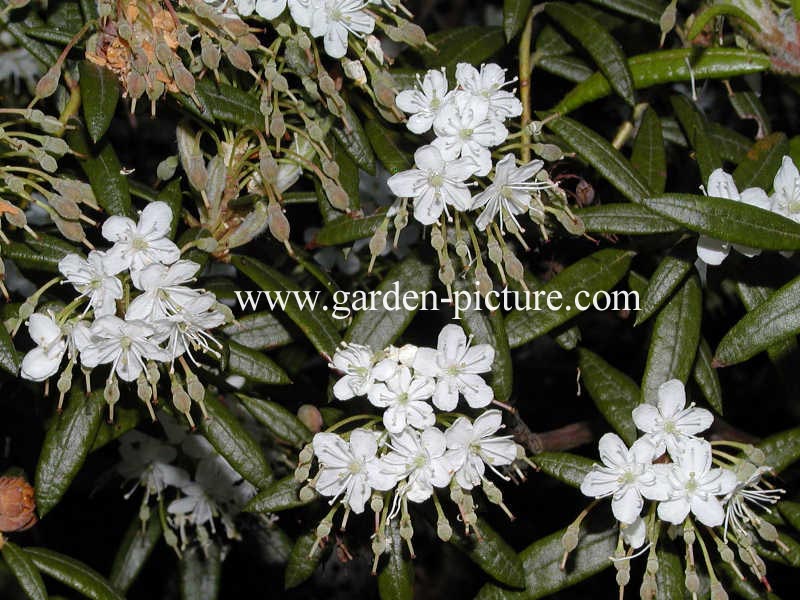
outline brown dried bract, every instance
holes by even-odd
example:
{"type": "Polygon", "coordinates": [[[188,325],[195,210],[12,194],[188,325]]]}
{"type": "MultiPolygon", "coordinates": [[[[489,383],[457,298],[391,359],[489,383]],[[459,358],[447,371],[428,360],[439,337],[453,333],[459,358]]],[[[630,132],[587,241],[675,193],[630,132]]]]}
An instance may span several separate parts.
{"type": "Polygon", "coordinates": [[[0,531],[4,532],[23,531],[33,526],[38,520],[35,511],[36,506],[34,495],[34,488],[22,477],[0,477],[0,531]]]}

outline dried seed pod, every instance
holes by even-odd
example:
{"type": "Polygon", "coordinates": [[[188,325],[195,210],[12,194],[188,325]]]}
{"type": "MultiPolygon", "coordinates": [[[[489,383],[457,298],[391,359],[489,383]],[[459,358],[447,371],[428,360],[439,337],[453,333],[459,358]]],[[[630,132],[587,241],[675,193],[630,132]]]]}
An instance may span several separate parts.
{"type": "Polygon", "coordinates": [[[21,476],[5,476],[0,478],[0,531],[4,532],[23,531],[34,525],[37,521],[34,488],[21,476]]]}
{"type": "Polygon", "coordinates": [[[298,408],[297,415],[298,419],[313,433],[317,433],[322,430],[323,422],[322,416],[318,408],[309,404],[303,404],[298,408]]]}
{"type": "Polygon", "coordinates": [[[224,50],[227,58],[231,65],[240,70],[247,72],[252,69],[252,61],[248,53],[238,44],[233,44],[225,47],[224,50]]]}
{"type": "Polygon", "coordinates": [[[50,206],[57,211],[60,216],[66,219],[77,221],[81,215],[81,211],[78,205],[74,201],[57,194],[51,194],[47,199],[50,206]]]}
{"type": "Polygon", "coordinates": [[[61,75],[61,66],[59,62],[46,72],[38,82],[35,89],[35,93],[38,98],[46,98],[52,95],[56,91],[61,75]]]}
{"type": "Polygon", "coordinates": [[[284,213],[280,204],[274,200],[270,200],[268,207],[268,216],[269,214],[268,224],[270,232],[275,239],[285,244],[288,242],[290,234],[290,224],[284,213]]]}
{"type": "Polygon", "coordinates": [[[186,95],[193,96],[195,92],[196,86],[195,80],[191,73],[186,69],[182,62],[178,61],[175,61],[172,66],[175,83],[180,91],[186,95]]]}
{"type": "Polygon", "coordinates": [[[66,141],[60,138],[50,136],[46,136],[42,141],[42,149],[53,156],[60,157],[71,151],[70,148],[66,141]]]}
{"type": "Polygon", "coordinates": [[[62,235],[70,241],[79,242],[83,242],[86,238],[82,226],[78,220],[67,220],[62,218],[56,213],[52,213],[50,216],[56,226],[62,235]]]}
{"type": "Polygon", "coordinates": [[[208,36],[204,35],[201,38],[201,58],[206,67],[214,71],[218,69],[221,56],[221,53],[219,49],[208,36]]]}

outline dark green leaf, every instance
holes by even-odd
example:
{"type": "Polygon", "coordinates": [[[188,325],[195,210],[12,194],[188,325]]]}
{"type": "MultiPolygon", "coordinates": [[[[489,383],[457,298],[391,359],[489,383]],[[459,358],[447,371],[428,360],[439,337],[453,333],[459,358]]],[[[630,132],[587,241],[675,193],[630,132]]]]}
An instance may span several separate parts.
{"type": "Polygon", "coordinates": [[[315,548],[316,542],[316,537],[313,531],[298,537],[291,551],[286,567],[284,578],[284,588],[287,590],[298,586],[307,580],[313,573],[316,569],[320,561],[322,550],[319,548],[315,548]]]}
{"type": "Polygon", "coordinates": [[[192,545],[184,553],[180,561],[180,584],[182,600],[216,600],[220,593],[220,581],[222,569],[221,547],[213,540],[204,551],[199,545],[192,545]]]}
{"type": "Polygon", "coordinates": [[[574,56],[560,55],[554,55],[552,56],[543,56],[537,61],[536,66],[542,70],[549,73],[563,78],[574,83],[579,83],[590,77],[595,71],[583,60],[574,56]]]}
{"type": "Polygon", "coordinates": [[[679,557],[674,553],[661,549],[657,552],[658,562],[658,570],[656,574],[657,591],[656,600],[676,600],[685,596],[684,575],[684,570],[679,557]]]}
{"type": "Polygon", "coordinates": [[[546,474],[572,487],[579,488],[588,472],[591,471],[594,461],[588,458],[564,452],[544,452],[534,455],[533,460],[538,467],[546,474]]]}
{"type": "Polygon", "coordinates": [[[776,474],[782,471],[800,458],[800,427],[775,434],[763,440],[756,446],[763,451],[765,455],[765,459],[764,464],[770,466],[776,474]]]}
{"type": "Polygon", "coordinates": [[[640,390],[636,383],[628,376],[615,368],[598,355],[581,347],[578,352],[581,377],[591,397],[598,409],[609,423],[628,445],[633,444],[637,437],[636,428],[631,417],[631,412],[640,402],[640,390]]]}
{"type": "Polygon", "coordinates": [[[667,301],[674,291],[692,269],[696,258],[695,240],[689,239],[676,246],[659,264],[649,281],[647,289],[641,302],[641,307],[636,316],[635,324],[639,325],[648,319],[667,301]]]}
{"type": "Polygon", "coordinates": [[[712,363],[713,356],[707,341],[701,337],[698,348],[693,371],[693,378],[697,384],[710,406],[719,414],[723,414],[722,393],[718,374],[712,363]]]}
{"type": "Polygon", "coordinates": [[[484,520],[479,519],[476,528],[481,537],[474,536],[466,537],[457,527],[450,541],[469,556],[482,570],[497,581],[510,587],[525,588],[525,574],[519,557],[512,547],[494,530],[484,520]]]}
{"type": "Polygon", "coordinates": [[[0,25],[12,35],[20,46],[26,50],[47,69],[54,65],[57,59],[57,54],[54,49],[50,46],[33,39],[27,35],[26,30],[30,27],[40,26],[42,23],[40,19],[28,16],[23,21],[15,21],[10,19],[7,11],[8,3],[6,0],[0,0],[0,20],[0,25]]]}
{"type": "Polygon", "coordinates": [[[88,598],[95,600],[123,600],[122,596],[114,589],[108,581],[95,571],[86,565],[72,558],[45,548],[26,548],[24,551],[40,571],[88,598]]]}
{"type": "Polygon", "coordinates": [[[583,222],[587,232],[633,235],[646,235],[678,231],[680,227],[676,223],[655,214],[639,204],[625,203],[614,203],[588,207],[573,211],[583,222]]]}
{"type": "Polygon", "coordinates": [[[428,41],[437,48],[436,52],[426,50],[423,54],[426,67],[431,68],[443,66],[453,70],[457,63],[463,62],[478,65],[485,61],[505,46],[505,36],[501,27],[490,27],[468,26],[460,28],[445,29],[428,36],[428,41]]]}
{"type": "Polygon", "coordinates": [[[743,160],[751,145],[751,140],[745,136],[737,132],[716,123],[710,122],[708,125],[707,132],[712,141],[718,149],[720,156],[723,160],[732,162],[737,164],[743,160]]]}
{"type": "Polygon", "coordinates": [[[376,302],[376,310],[363,310],[357,313],[345,335],[346,341],[367,345],[377,351],[389,346],[405,331],[419,308],[427,303],[423,294],[430,291],[433,280],[433,268],[412,254],[390,270],[375,291],[380,294],[380,300],[376,302]],[[413,310],[407,310],[412,306],[418,306],[413,310]]]}
{"type": "Polygon", "coordinates": [[[392,520],[387,525],[388,560],[378,574],[378,587],[380,600],[413,600],[414,596],[413,584],[414,580],[414,569],[412,560],[404,555],[405,549],[405,543],[400,534],[400,529],[397,520],[392,520]]]}
{"type": "Polygon", "coordinates": [[[200,420],[199,430],[223,458],[227,460],[236,471],[257,488],[262,489],[271,482],[272,478],[271,470],[258,443],[247,431],[232,413],[227,409],[219,398],[208,394],[205,403],[209,418],[200,420]]]}
{"type": "Polygon", "coordinates": [[[371,237],[386,218],[385,213],[378,213],[370,216],[354,218],[347,215],[339,217],[326,223],[314,238],[314,243],[320,246],[329,246],[345,244],[366,238],[371,237]]]}
{"type": "Polygon", "coordinates": [[[660,1],[646,0],[590,0],[591,2],[627,15],[641,19],[652,24],[658,25],[664,8],[660,1]]]}
{"type": "Polygon", "coordinates": [[[740,91],[728,96],[731,103],[740,118],[745,119],[752,119],[757,123],[758,127],[756,138],[761,138],[771,132],[770,119],[764,106],[756,93],[751,91],[740,91]]]}
{"type": "Polygon", "coordinates": [[[115,74],[110,70],[83,59],[79,64],[81,100],[87,132],[95,143],[104,135],[110,124],[115,112],[120,93],[118,80],[115,74]]]}
{"type": "Polygon", "coordinates": [[[363,127],[360,119],[349,106],[345,104],[343,116],[345,123],[337,122],[332,128],[332,132],[345,151],[355,162],[359,167],[368,173],[374,175],[376,167],[376,158],[363,127]]]}
{"type": "Polygon", "coordinates": [[[100,425],[105,404],[102,391],[96,391],[87,396],[81,386],[82,382],[74,386],[66,403],[66,408],[62,414],[55,415],[44,439],[35,474],[35,488],[36,502],[40,517],[45,516],[59,501],[82,466],[91,448],[100,425]]]}
{"type": "Polygon", "coordinates": [[[9,541],[5,539],[2,549],[2,555],[8,567],[27,596],[31,600],[47,600],[48,596],[44,583],[38,569],[25,551],[9,541]]]}
{"type": "Polygon", "coordinates": [[[283,385],[290,384],[291,380],[284,370],[272,360],[257,350],[250,349],[233,341],[229,341],[229,347],[228,368],[232,374],[240,375],[253,382],[275,385],[283,385]]]}
{"type": "Polygon", "coordinates": [[[223,328],[223,332],[232,340],[245,347],[255,350],[263,350],[281,347],[293,342],[291,335],[276,317],[270,312],[266,311],[247,315],[237,318],[235,322],[223,328]]]}
{"type": "Polygon", "coordinates": [[[707,181],[713,170],[722,166],[721,160],[716,147],[707,133],[707,122],[705,117],[690,99],[681,95],[675,95],[671,100],[673,108],[683,128],[687,138],[694,151],[702,181],[707,181]]]}
{"type": "Polygon", "coordinates": [[[760,29],[759,24],[749,15],[743,10],[733,5],[725,4],[715,4],[704,9],[694,15],[694,19],[688,31],[685,35],[687,40],[693,40],[701,33],[708,23],[721,16],[728,16],[745,22],[757,30],[760,29]]]}
{"type": "MultiPolygon", "coordinates": [[[[751,311],[764,302],[775,292],[775,288],[764,286],[750,285],[738,280],[735,284],[737,293],[744,306],[747,311],[751,311]]],[[[798,348],[797,339],[793,336],[780,339],[766,349],[771,361],[780,367],[783,367],[785,359],[798,348]]]]}
{"type": "MultiPolygon", "coordinates": [[[[611,289],[620,281],[627,271],[633,256],[632,252],[604,248],[568,267],[543,286],[537,293],[543,292],[539,304],[540,310],[514,310],[506,316],[506,329],[511,347],[516,348],[552,330],[580,313],[573,305],[579,292],[592,293],[611,289]],[[560,293],[563,301],[560,310],[549,310],[544,299],[551,294],[560,293]]],[[[584,305],[587,299],[584,293],[578,300],[584,305]]],[[[531,307],[535,307],[532,298],[531,307]]]]}
{"type": "Polygon", "coordinates": [[[274,513],[294,508],[308,504],[310,502],[304,502],[297,496],[302,484],[295,481],[293,474],[274,482],[249,501],[244,510],[251,512],[264,513],[274,513]]]}
{"type": "Polygon", "coordinates": [[[777,214],[742,202],[732,201],[728,199],[684,194],[670,194],[659,197],[648,198],[643,201],[647,208],[660,215],[676,222],[691,230],[708,235],[716,239],[767,250],[800,250],[800,224],[777,214]]]}
{"type": "Polygon", "coordinates": [[[0,367],[13,376],[17,376],[21,362],[21,358],[15,347],[8,331],[4,325],[0,324],[0,367]]]}
{"type": "Polygon", "coordinates": [[[26,244],[17,242],[11,242],[2,246],[2,257],[13,260],[20,268],[51,273],[58,273],[58,263],[61,257],[50,254],[45,254],[33,249],[26,244]]]}
{"type": "Polygon", "coordinates": [[[509,42],[521,31],[524,25],[531,8],[532,0],[504,0],[503,9],[503,27],[506,38],[509,42]]]}
{"type": "MultiPolygon", "coordinates": [[[[360,209],[359,178],[359,170],[358,166],[352,158],[333,137],[330,141],[330,147],[333,157],[339,168],[339,173],[338,178],[340,183],[348,196],[348,205],[350,210],[353,211],[360,209]]],[[[337,216],[342,214],[334,209],[333,213],[337,216]]],[[[331,204],[324,198],[328,205],[331,204]]]]}
{"type": "Polygon", "coordinates": [[[692,370],[699,341],[702,310],[702,293],[697,276],[692,276],[685,282],[668,303],[659,313],[655,320],[645,370],[642,381],[642,402],[656,404],[660,385],[672,379],[678,379],[685,383],[692,370]]]}
{"type": "Polygon", "coordinates": [[[180,179],[174,179],[157,193],[156,200],[165,202],[170,208],[172,212],[172,218],[169,236],[172,239],[174,239],[181,218],[182,198],[181,184],[180,179]]]}
{"type": "Polygon", "coordinates": [[[786,135],[780,132],[776,132],[757,141],[744,156],[733,174],[734,180],[739,188],[760,187],[768,191],[772,186],[773,179],[781,164],[782,156],[789,154],[790,148],[786,135]]]}
{"type": "Polygon", "coordinates": [[[652,108],[648,108],[642,117],[638,132],[634,141],[631,159],[631,164],[642,176],[648,188],[657,193],[663,193],[666,181],[667,171],[665,147],[660,119],[652,108]]]}
{"type": "Polygon", "coordinates": [[[625,55],[619,44],[603,27],[590,17],[580,7],[562,2],[549,2],[545,8],[546,13],[555,20],[584,47],[608,79],[615,90],[625,101],[632,105],[634,101],[634,84],[632,75],[629,69],[625,55]]]}
{"type": "Polygon", "coordinates": [[[285,441],[298,448],[302,447],[311,440],[312,434],[308,429],[297,417],[282,406],[274,402],[240,394],[236,395],[254,418],[272,433],[275,437],[285,441]]]}
{"type": "Polygon", "coordinates": [[[380,121],[374,120],[367,120],[364,124],[364,129],[372,147],[379,160],[389,173],[392,174],[411,168],[413,161],[409,154],[400,148],[399,138],[398,134],[382,125],[380,121]]]}
{"type": "Polygon", "coordinates": [[[158,512],[153,510],[147,523],[143,525],[138,515],[134,517],[123,538],[116,553],[109,578],[112,585],[123,593],[127,592],[138,576],[161,537],[162,529],[158,512]]]}
{"type": "Polygon", "coordinates": [[[259,109],[259,103],[256,95],[251,94],[244,90],[222,83],[218,83],[208,77],[203,79],[196,80],[195,94],[202,108],[198,108],[192,99],[182,94],[176,96],[185,108],[202,119],[212,122],[216,119],[246,127],[263,129],[265,120],[259,109]]]}

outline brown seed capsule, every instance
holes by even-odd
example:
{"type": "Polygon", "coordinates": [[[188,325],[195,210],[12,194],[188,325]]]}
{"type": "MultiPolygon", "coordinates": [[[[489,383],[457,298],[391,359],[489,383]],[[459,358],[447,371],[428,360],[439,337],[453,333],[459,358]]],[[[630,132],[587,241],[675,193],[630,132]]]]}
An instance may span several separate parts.
{"type": "Polygon", "coordinates": [[[208,36],[203,36],[201,39],[201,58],[206,67],[212,70],[218,70],[221,54],[219,49],[208,36]]]}
{"type": "Polygon", "coordinates": [[[592,185],[584,179],[581,179],[576,186],[575,195],[579,206],[588,206],[594,201],[595,195],[595,191],[592,185]]]}
{"type": "Polygon", "coordinates": [[[58,194],[54,194],[48,197],[48,202],[63,218],[71,220],[78,220],[81,215],[81,211],[78,205],[73,201],[58,194]]]}
{"type": "Polygon", "coordinates": [[[9,532],[26,530],[37,522],[37,517],[35,513],[35,506],[34,488],[22,477],[0,477],[0,531],[9,532]]]}
{"type": "Polygon", "coordinates": [[[56,91],[61,75],[61,68],[60,64],[56,64],[48,70],[42,78],[38,82],[35,89],[36,96],[39,98],[46,98],[52,95],[56,91]]]}
{"type": "Polygon", "coordinates": [[[305,404],[299,407],[297,413],[298,419],[313,433],[317,433],[322,430],[323,422],[322,415],[316,406],[305,404]]]}
{"type": "Polygon", "coordinates": [[[252,60],[246,51],[238,44],[234,44],[225,48],[225,53],[231,65],[240,70],[245,71],[250,71],[252,68],[252,60]]]}
{"type": "Polygon", "coordinates": [[[268,214],[269,218],[268,223],[269,230],[275,239],[281,242],[285,242],[289,239],[290,231],[290,225],[280,205],[277,201],[271,200],[268,206],[268,214]]]}
{"type": "Polygon", "coordinates": [[[195,91],[195,79],[185,67],[182,62],[177,61],[172,64],[174,80],[177,86],[180,91],[187,95],[192,96],[195,91]]]}

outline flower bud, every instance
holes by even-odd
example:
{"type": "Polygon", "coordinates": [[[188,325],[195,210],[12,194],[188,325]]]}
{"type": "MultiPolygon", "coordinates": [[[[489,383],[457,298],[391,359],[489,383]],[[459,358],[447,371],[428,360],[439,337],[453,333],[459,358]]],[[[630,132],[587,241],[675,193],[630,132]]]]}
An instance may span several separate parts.
{"type": "Polygon", "coordinates": [[[303,404],[298,408],[297,415],[298,419],[313,433],[317,433],[321,431],[323,424],[322,416],[318,408],[309,404],[303,404]]]}
{"type": "Polygon", "coordinates": [[[82,214],[80,208],[74,201],[57,194],[52,194],[47,199],[50,206],[57,211],[59,215],[66,219],[73,220],[78,220],[82,214]]]}
{"type": "Polygon", "coordinates": [[[285,215],[281,206],[277,201],[271,199],[268,205],[268,225],[270,232],[276,240],[284,243],[288,242],[290,233],[290,225],[288,220],[285,215]]]}
{"type": "Polygon", "coordinates": [[[322,187],[331,206],[340,211],[346,212],[349,207],[349,198],[346,191],[332,180],[324,179],[322,187]]]}
{"type": "Polygon", "coordinates": [[[60,157],[70,152],[71,150],[67,142],[60,138],[48,136],[42,140],[42,150],[57,157],[60,157]]]}
{"type": "Polygon", "coordinates": [[[58,168],[56,160],[42,149],[39,148],[33,151],[33,157],[39,164],[43,170],[49,173],[54,173],[58,168]]]}
{"type": "Polygon", "coordinates": [[[313,446],[311,443],[304,445],[298,456],[298,459],[301,464],[310,463],[312,460],[314,455],[313,446]]]}
{"type": "Polygon", "coordinates": [[[437,525],[437,535],[439,539],[445,542],[449,541],[451,539],[453,531],[449,521],[443,516],[439,518],[437,525]]]}
{"type": "Polygon", "coordinates": [[[270,121],[269,128],[270,134],[275,138],[281,138],[285,134],[286,130],[285,123],[282,115],[276,106],[270,121]]]}
{"type": "Polygon", "coordinates": [[[343,69],[346,76],[353,80],[359,85],[363,85],[367,83],[367,78],[362,62],[356,60],[343,59],[343,69]]]}
{"type": "Polygon", "coordinates": [[[213,71],[215,71],[219,68],[219,64],[221,56],[221,53],[219,49],[208,36],[203,35],[201,38],[201,59],[204,65],[213,71]]]}
{"type": "Polygon", "coordinates": [[[224,48],[226,56],[231,65],[240,70],[247,72],[252,69],[252,61],[248,53],[238,44],[233,44],[224,48]]]}
{"type": "MultiPolygon", "coordinates": [[[[621,587],[625,587],[629,583],[630,579],[630,568],[626,569],[618,569],[616,576],[617,585],[621,587]]],[[[626,563],[628,561],[623,561],[626,563]]]]}
{"type": "Polygon", "coordinates": [[[757,531],[760,537],[766,541],[771,542],[776,542],[778,539],[778,532],[776,528],[773,524],[768,522],[763,519],[759,518],[756,524],[757,531]]]}
{"type": "Polygon", "coordinates": [[[195,80],[191,73],[186,69],[182,62],[179,61],[175,61],[172,66],[175,83],[181,92],[189,96],[193,96],[195,92],[196,86],[195,80]]]}
{"type": "Polygon", "coordinates": [[[316,496],[315,490],[308,485],[304,485],[299,491],[298,496],[299,500],[306,503],[310,502],[314,500],[316,496]]]}
{"type": "Polygon", "coordinates": [[[577,547],[579,540],[579,524],[572,522],[567,528],[562,536],[561,543],[566,553],[572,552],[577,547]]]}
{"type": "Polygon", "coordinates": [[[373,493],[370,500],[370,507],[373,512],[379,514],[383,510],[384,506],[384,501],[383,496],[379,493],[373,493]]]}
{"type": "Polygon", "coordinates": [[[309,464],[305,463],[301,463],[294,471],[294,482],[300,483],[308,480],[310,473],[310,468],[309,464]]]}
{"type": "Polygon", "coordinates": [[[37,521],[34,489],[23,477],[5,476],[0,478],[0,531],[5,532],[23,531],[34,525],[37,521]]]}
{"type": "Polygon", "coordinates": [[[157,167],[157,176],[160,181],[167,181],[173,177],[179,162],[177,155],[173,155],[166,158],[159,163],[157,167]]]}
{"type": "Polygon", "coordinates": [[[114,406],[119,401],[120,395],[118,381],[113,372],[107,380],[104,390],[104,398],[109,408],[109,421],[113,421],[114,415],[114,406]]]}
{"type": "Polygon", "coordinates": [[[710,584],[710,600],[728,600],[728,595],[720,581],[715,579],[710,584]]]}
{"type": "Polygon", "coordinates": [[[81,242],[85,239],[85,234],[81,225],[77,220],[66,220],[62,218],[57,214],[53,212],[50,216],[56,226],[62,235],[70,241],[81,242]]]}
{"type": "Polygon", "coordinates": [[[693,568],[687,568],[685,571],[685,586],[688,591],[693,594],[697,594],[699,590],[700,586],[700,581],[698,576],[696,572],[693,568]]]}
{"type": "Polygon", "coordinates": [[[292,30],[290,26],[286,22],[282,22],[276,27],[276,31],[281,38],[286,38],[292,35],[292,30]]]}
{"type": "Polygon", "coordinates": [[[56,91],[61,75],[61,64],[57,63],[56,65],[52,66],[38,82],[35,89],[35,93],[38,98],[46,98],[52,95],[56,91]]]}

